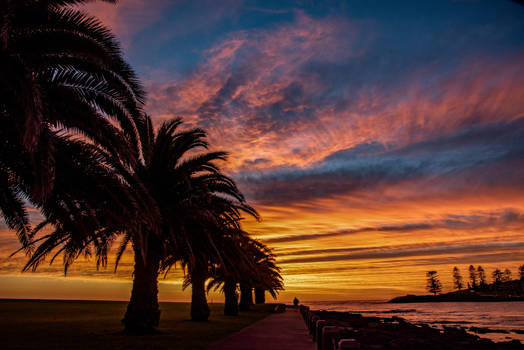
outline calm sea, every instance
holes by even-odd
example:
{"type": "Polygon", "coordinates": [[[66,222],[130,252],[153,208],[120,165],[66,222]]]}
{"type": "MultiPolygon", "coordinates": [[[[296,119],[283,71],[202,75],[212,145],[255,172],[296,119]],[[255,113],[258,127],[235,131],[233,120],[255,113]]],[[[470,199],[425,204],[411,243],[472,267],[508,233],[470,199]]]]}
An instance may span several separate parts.
{"type": "Polygon", "coordinates": [[[520,334],[510,331],[515,329],[524,331],[524,302],[486,302],[482,303],[470,302],[414,303],[394,304],[372,301],[356,301],[340,302],[308,302],[307,304],[313,310],[344,311],[362,314],[368,316],[382,316],[386,317],[399,316],[413,323],[425,323],[441,329],[443,325],[468,328],[472,326],[509,331],[509,334],[497,333],[479,334],[480,337],[487,338],[497,341],[505,341],[513,339],[517,339],[524,343],[524,334],[520,334]]]}

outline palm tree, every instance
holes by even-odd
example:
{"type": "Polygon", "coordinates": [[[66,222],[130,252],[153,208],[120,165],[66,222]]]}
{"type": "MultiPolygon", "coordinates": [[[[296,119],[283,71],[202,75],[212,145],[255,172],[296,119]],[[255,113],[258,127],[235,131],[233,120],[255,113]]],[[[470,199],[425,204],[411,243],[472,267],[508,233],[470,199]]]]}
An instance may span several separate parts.
{"type": "Polygon", "coordinates": [[[224,315],[234,315],[238,314],[239,307],[238,303],[237,286],[240,280],[241,299],[240,302],[240,309],[246,311],[252,303],[252,294],[253,286],[263,294],[267,290],[275,299],[279,290],[283,289],[282,279],[280,275],[280,269],[276,266],[274,256],[270,249],[261,243],[247,236],[247,234],[238,240],[229,245],[237,245],[241,253],[234,252],[234,256],[240,256],[244,259],[237,259],[231,266],[223,265],[216,267],[213,271],[212,278],[208,285],[208,290],[220,288],[224,294],[225,298],[225,302],[224,315]]]}
{"type": "Polygon", "coordinates": [[[265,297],[265,289],[262,287],[256,287],[254,288],[255,300],[255,304],[264,304],[266,300],[265,297]]]}
{"type": "Polygon", "coordinates": [[[37,206],[44,202],[60,179],[56,171],[56,149],[61,141],[56,139],[58,135],[78,135],[114,155],[121,161],[132,164],[136,161],[135,145],[137,141],[135,121],[140,117],[144,93],[134,73],[122,58],[119,47],[111,33],[95,19],[66,6],[87,2],[87,0],[11,0],[0,3],[0,90],[0,117],[3,121],[0,137],[0,212],[9,227],[16,230],[22,242],[27,242],[29,226],[24,200],[28,199],[37,206]]]}
{"type": "Polygon", "coordinates": [[[229,316],[237,316],[239,311],[238,304],[237,282],[239,279],[238,274],[231,272],[225,272],[222,265],[217,265],[210,273],[211,279],[207,286],[207,291],[209,292],[214,289],[215,290],[221,290],[224,294],[224,315],[229,316]]]}
{"type": "Polygon", "coordinates": [[[253,208],[246,204],[244,198],[232,180],[220,173],[216,162],[227,158],[224,152],[209,152],[193,155],[196,149],[207,149],[206,133],[200,129],[182,131],[178,130],[182,123],[181,119],[174,119],[163,123],[155,135],[150,117],[146,116],[143,121],[137,125],[143,159],[135,168],[135,175],[147,190],[160,214],[160,231],[147,232],[147,226],[141,230],[142,234],[127,232],[125,242],[132,242],[135,255],[135,271],[132,296],[123,321],[128,331],[135,332],[150,331],[158,324],[157,279],[160,272],[165,271],[178,262],[187,268],[192,288],[192,302],[191,315],[194,320],[205,320],[210,315],[205,296],[205,284],[208,268],[211,262],[223,259],[218,247],[222,234],[222,228],[238,223],[241,211],[257,217],[253,208]],[[149,320],[147,324],[142,324],[144,319],[149,320]]]}
{"type": "Polygon", "coordinates": [[[119,166],[119,161],[114,161],[113,157],[94,145],[67,137],[57,137],[55,141],[55,171],[58,178],[68,178],[70,181],[57,181],[54,189],[39,207],[45,218],[42,222],[35,226],[30,235],[28,242],[22,247],[31,250],[31,255],[23,270],[36,269],[52,251],[56,249],[51,262],[62,252],[64,257],[64,273],[81,254],[97,256],[97,266],[105,266],[107,262],[107,254],[111,245],[122,231],[134,226],[155,225],[149,212],[150,203],[143,202],[144,196],[136,189],[140,187],[129,179],[133,186],[123,182],[121,173],[115,172],[113,168],[119,166]],[[143,212],[144,216],[136,216],[136,212],[143,212]],[[44,233],[44,228],[51,228],[50,232],[44,233]]]}
{"type": "Polygon", "coordinates": [[[247,311],[251,308],[250,307],[254,305],[253,298],[253,288],[250,281],[242,280],[244,281],[240,281],[239,287],[240,289],[240,293],[239,310],[242,311],[247,311]]]}
{"type": "Polygon", "coordinates": [[[259,241],[250,238],[247,249],[250,253],[254,263],[255,267],[254,273],[245,273],[240,280],[240,301],[239,308],[244,311],[248,310],[253,304],[253,289],[258,290],[259,304],[263,296],[265,301],[264,293],[267,291],[271,294],[273,298],[276,298],[278,291],[283,289],[283,285],[282,278],[280,274],[280,269],[275,262],[275,257],[271,250],[259,241]]]}
{"type": "MultiPolygon", "coordinates": [[[[117,255],[117,265],[128,244],[132,245],[135,261],[132,293],[123,321],[127,333],[152,333],[158,325],[159,319],[157,278],[159,274],[178,261],[187,261],[194,280],[196,276],[194,261],[204,261],[205,245],[199,242],[210,234],[209,227],[215,227],[219,221],[237,220],[241,211],[256,213],[248,206],[232,181],[221,174],[215,162],[226,158],[224,152],[210,152],[188,156],[198,148],[207,148],[206,133],[199,129],[180,131],[181,119],[176,119],[163,123],[155,134],[150,117],[146,116],[137,125],[141,158],[130,172],[118,163],[111,163],[111,155],[94,146],[82,142],[82,146],[92,148],[92,160],[91,166],[102,171],[97,182],[98,171],[83,173],[79,170],[86,166],[83,161],[73,162],[69,170],[82,183],[91,181],[91,185],[84,190],[69,181],[53,191],[43,212],[47,219],[33,232],[31,247],[36,247],[26,267],[35,269],[52,251],[57,251],[54,257],[63,252],[66,269],[80,254],[95,254],[103,266],[106,262],[109,249],[118,236],[122,236],[117,255]],[[37,233],[47,224],[55,228],[50,234],[38,238],[37,233]],[[98,184],[103,185],[107,181],[114,185],[114,189],[103,191],[94,189],[98,184]],[[204,228],[201,235],[196,238],[197,228],[204,228]],[[97,206],[102,196],[104,200],[97,206]]],[[[214,243],[209,239],[205,244],[209,246],[214,243]]]]}
{"type": "Polygon", "coordinates": [[[207,291],[216,290],[221,290],[224,294],[225,301],[224,304],[224,315],[229,316],[237,316],[239,311],[238,300],[237,285],[242,276],[248,273],[253,273],[255,267],[247,249],[247,242],[249,238],[246,232],[240,231],[240,235],[231,236],[235,238],[223,241],[222,251],[224,255],[232,257],[231,263],[223,262],[212,266],[210,273],[211,278],[207,286],[207,291]]]}
{"type": "Polygon", "coordinates": [[[117,263],[130,242],[136,257],[132,295],[123,322],[129,333],[148,333],[154,331],[159,321],[157,278],[160,272],[169,267],[169,262],[184,261],[192,278],[193,287],[205,283],[205,278],[196,282],[205,266],[221,257],[218,251],[208,250],[209,256],[193,251],[191,238],[198,232],[204,234],[210,247],[215,244],[213,236],[229,221],[238,219],[241,211],[256,215],[230,179],[220,174],[216,161],[225,159],[224,152],[210,152],[191,157],[186,154],[198,148],[207,148],[204,131],[198,129],[178,133],[179,119],[164,123],[155,135],[150,118],[142,115],[143,92],[133,72],[121,57],[119,48],[111,34],[96,20],[65,6],[82,3],[88,0],[28,0],[24,1],[5,1],[0,4],[0,57],[1,63],[0,110],[5,126],[0,132],[0,210],[9,226],[16,229],[23,246],[32,254],[24,270],[37,268],[51,252],[55,253],[50,262],[63,252],[65,271],[81,254],[96,255],[98,267],[106,265],[108,251],[118,237],[122,237],[117,256],[117,263]],[[41,210],[46,219],[30,232],[24,201],[26,197],[41,210]],[[43,227],[51,227],[51,233],[43,234],[43,227]]]}
{"type": "Polygon", "coordinates": [[[195,177],[191,187],[193,204],[187,208],[184,222],[180,222],[181,231],[187,232],[187,235],[164,262],[165,266],[170,266],[179,261],[187,272],[185,280],[185,287],[191,285],[192,289],[191,310],[191,316],[193,321],[206,321],[209,316],[209,308],[207,303],[205,283],[210,274],[210,270],[218,265],[232,266],[246,258],[243,250],[237,245],[229,243],[245,238],[246,233],[240,229],[241,214],[246,213],[258,219],[258,215],[254,209],[245,203],[244,198],[232,180],[216,171],[203,176],[195,177]]]}
{"type": "Polygon", "coordinates": [[[236,285],[243,271],[249,268],[254,269],[252,262],[249,255],[245,249],[245,243],[249,238],[247,233],[240,228],[240,217],[220,227],[215,228],[213,238],[206,240],[213,245],[208,249],[211,259],[209,259],[205,277],[212,278],[205,289],[205,283],[203,278],[198,279],[198,285],[195,285],[194,272],[189,274],[186,279],[186,285],[191,283],[193,288],[192,303],[192,318],[195,320],[206,320],[209,315],[204,313],[208,309],[204,290],[210,291],[214,286],[216,290],[223,285],[223,290],[226,297],[224,315],[234,315],[238,314],[238,304],[236,290],[236,285]]]}
{"type": "Polygon", "coordinates": [[[257,269],[257,274],[254,280],[255,304],[261,304],[265,303],[265,294],[266,290],[275,300],[279,292],[277,291],[283,290],[283,282],[280,273],[280,269],[276,264],[274,255],[270,249],[259,242],[253,241],[256,247],[255,251],[255,261],[257,269]]]}

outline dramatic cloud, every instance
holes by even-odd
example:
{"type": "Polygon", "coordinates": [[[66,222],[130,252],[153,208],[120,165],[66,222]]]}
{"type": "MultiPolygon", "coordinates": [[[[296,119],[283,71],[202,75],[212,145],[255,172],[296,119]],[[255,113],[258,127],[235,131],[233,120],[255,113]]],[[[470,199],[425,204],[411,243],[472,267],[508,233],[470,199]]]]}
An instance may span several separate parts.
{"type": "Polygon", "coordinates": [[[380,185],[427,178],[433,179],[447,177],[449,182],[459,181],[467,177],[471,184],[472,176],[476,183],[486,186],[493,183],[493,179],[497,178],[497,185],[514,186],[520,187],[524,180],[524,165],[521,161],[524,150],[524,117],[513,121],[473,126],[459,130],[453,134],[430,140],[414,143],[402,148],[393,148],[388,150],[386,146],[376,142],[357,145],[351,148],[335,152],[319,162],[308,167],[285,167],[262,172],[237,173],[236,177],[244,186],[251,197],[259,201],[281,202],[288,201],[306,200],[317,197],[323,197],[380,185]],[[510,176],[499,177],[505,164],[510,164],[510,176]]]}
{"type": "MultiPolygon", "coordinates": [[[[509,122],[522,116],[524,89],[522,85],[524,52],[514,51],[498,57],[462,55],[461,59],[443,60],[457,54],[456,49],[439,47],[441,60],[422,61],[419,56],[406,56],[399,52],[386,57],[382,56],[385,38],[373,22],[350,20],[338,17],[314,18],[298,11],[293,22],[268,29],[237,32],[205,52],[203,64],[185,79],[162,85],[152,84],[149,111],[156,117],[182,116],[189,122],[206,127],[217,147],[227,147],[232,153],[232,168],[237,171],[289,166],[304,167],[320,161],[333,153],[368,143],[378,143],[395,148],[460,133],[469,128],[499,122],[509,122]]],[[[425,51],[414,46],[408,49],[424,51],[424,55],[436,54],[435,47],[427,46],[425,51]]],[[[455,32],[447,32],[450,43],[455,32]]]]}

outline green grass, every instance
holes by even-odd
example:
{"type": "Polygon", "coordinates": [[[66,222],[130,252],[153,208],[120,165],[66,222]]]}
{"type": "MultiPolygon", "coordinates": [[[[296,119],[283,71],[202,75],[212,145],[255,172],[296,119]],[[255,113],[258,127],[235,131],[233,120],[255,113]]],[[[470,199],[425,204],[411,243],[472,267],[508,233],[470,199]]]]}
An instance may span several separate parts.
{"type": "Polygon", "coordinates": [[[0,349],[113,349],[203,349],[210,344],[235,332],[256,321],[269,315],[274,306],[270,304],[255,306],[252,311],[242,313],[237,317],[223,316],[223,304],[210,304],[212,316],[208,322],[193,322],[189,320],[189,303],[161,303],[160,334],[152,336],[127,336],[119,333],[122,329],[120,320],[125,313],[126,302],[80,301],[54,301],[0,300],[0,349]]]}

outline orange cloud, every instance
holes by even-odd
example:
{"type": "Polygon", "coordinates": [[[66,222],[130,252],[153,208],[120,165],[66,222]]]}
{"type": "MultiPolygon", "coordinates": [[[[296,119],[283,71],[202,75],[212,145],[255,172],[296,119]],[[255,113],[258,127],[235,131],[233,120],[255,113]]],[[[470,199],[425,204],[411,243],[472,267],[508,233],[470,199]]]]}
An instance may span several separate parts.
{"type": "Polygon", "coordinates": [[[135,34],[155,21],[161,15],[164,8],[167,4],[167,0],[156,0],[153,7],[150,1],[138,0],[127,0],[113,4],[100,1],[95,1],[79,8],[86,11],[91,15],[96,17],[118,37],[124,48],[128,48],[131,44],[133,38],[135,34]]]}
{"type": "Polygon", "coordinates": [[[239,32],[204,53],[205,61],[190,77],[160,85],[150,84],[149,112],[160,120],[179,115],[192,124],[203,126],[209,131],[213,144],[218,148],[226,148],[232,155],[229,166],[234,172],[245,168],[262,170],[280,166],[308,166],[335,152],[366,142],[379,142],[392,147],[399,147],[452,133],[465,127],[503,121],[510,121],[522,116],[524,95],[522,62],[524,54],[502,60],[472,57],[468,57],[450,73],[440,73],[441,67],[433,65],[414,69],[398,84],[388,88],[372,85],[357,89],[341,86],[333,97],[322,97],[327,93],[334,94],[322,75],[307,67],[316,62],[331,65],[365,55],[365,49],[353,49],[354,37],[363,33],[349,21],[319,20],[300,15],[294,24],[271,30],[253,33],[239,32]],[[427,76],[436,78],[429,82],[427,76]]]}

